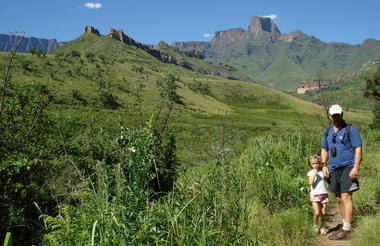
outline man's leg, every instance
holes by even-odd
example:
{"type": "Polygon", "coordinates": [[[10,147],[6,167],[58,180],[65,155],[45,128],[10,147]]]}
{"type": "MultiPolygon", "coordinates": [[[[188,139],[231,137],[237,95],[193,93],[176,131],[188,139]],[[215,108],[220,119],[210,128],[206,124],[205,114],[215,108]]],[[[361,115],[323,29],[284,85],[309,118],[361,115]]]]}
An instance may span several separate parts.
{"type": "Polygon", "coordinates": [[[344,223],[346,221],[345,218],[345,207],[342,196],[342,193],[337,193],[336,195],[335,193],[336,201],[337,205],[342,219],[344,223]]]}
{"type": "Polygon", "coordinates": [[[343,219],[344,221],[344,225],[343,229],[349,231],[352,223],[353,215],[353,205],[352,196],[352,192],[347,192],[349,193],[341,193],[341,200],[344,206],[344,215],[343,219]]]}

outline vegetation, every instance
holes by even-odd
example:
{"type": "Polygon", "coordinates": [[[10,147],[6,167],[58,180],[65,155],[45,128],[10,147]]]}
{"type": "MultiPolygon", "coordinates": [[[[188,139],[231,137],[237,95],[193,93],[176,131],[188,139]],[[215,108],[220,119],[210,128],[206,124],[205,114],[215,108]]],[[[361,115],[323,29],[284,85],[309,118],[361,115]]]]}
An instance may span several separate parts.
{"type": "MultiPolygon", "coordinates": [[[[66,44],[54,53],[41,57],[29,54],[17,54],[10,75],[3,82],[5,90],[0,110],[1,130],[5,137],[0,139],[1,214],[0,239],[10,230],[15,245],[194,245],[311,245],[314,237],[310,225],[311,210],[308,204],[308,187],[304,177],[307,169],[304,158],[310,154],[319,152],[320,136],[326,124],[322,108],[316,105],[266,87],[249,82],[229,80],[216,76],[200,74],[172,65],[163,63],[143,51],[110,38],[87,34],[74,41],[66,44]]],[[[378,212],[373,190],[380,188],[375,182],[373,188],[363,184],[363,197],[358,204],[363,217],[378,212]]],[[[374,147],[367,150],[372,157],[367,166],[378,168],[375,147],[379,140],[374,130],[364,130],[365,142],[374,147]]],[[[351,112],[345,115],[348,121],[365,129],[370,118],[368,113],[351,112]]],[[[370,181],[379,178],[363,165],[363,176],[370,181]]],[[[7,54],[0,54],[0,65],[7,64],[7,54]]]]}
{"type": "Polygon", "coordinates": [[[365,95],[373,100],[375,104],[375,106],[373,110],[374,116],[372,127],[379,129],[380,129],[380,68],[378,68],[376,72],[369,78],[366,81],[366,86],[365,95]]]}

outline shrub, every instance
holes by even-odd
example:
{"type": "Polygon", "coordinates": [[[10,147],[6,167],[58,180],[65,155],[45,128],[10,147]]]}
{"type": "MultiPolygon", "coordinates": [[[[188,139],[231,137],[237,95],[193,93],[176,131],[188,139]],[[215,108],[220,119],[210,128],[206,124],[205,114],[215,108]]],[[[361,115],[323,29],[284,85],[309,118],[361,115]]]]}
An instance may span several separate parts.
{"type": "Polygon", "coordinates": [[[175,160],[174,156],[168,157],[175,152],[167,149],[174,146],[163,144],[167,141],[172,142],[171,137],[164,141],[166,137],[160,135],[149,125],[141,129],[135,130],[122,128],[117,142],[113,141],[106,143],[107,148],[111,148],[115,159],[108,164],[106,160],[94,162],[90,173],[81,173],[83,179],[79,182],[83,185],[73,192],[76,202],[75,207],[67,202],[63,207],[61,216],[55,217],[46,215],[42,216],[50,232],[44,236],[44,240],[47,245],[83,245],[90,244],[93,239],[97,245],[145,245],[151,243],[162,245],[164,241],[157,234],[157,219],[151,211],[149,200],[154,197],[154,192],[150,187],[151,182],[158,177],[162,171],[160,167],[162,161],[175,160]]]}
{"type": "Polygon", "coordinates": [[[30,83],[20,86],[8,85],[5,96],[1,99],[0,122],[0,130],[1,134],[0,143],[0,215],[0,232],[1,238],[7,231],[11,231],[14,236],[14,241],[16,245],[32,244],[39,238],[41,231],[41,227],[38,222],[39,212],[34,204],[44,204],[43,211],[48,211],[56,204],[43,188],[45,183],[47,168],[45,160],[48,158],[45,150],[49,149],[49,137],[47,137],[53,126],[53,121],[45,112],[46,107],[50,104],[50,96],[44,85],[36,83],[30,83]]]}
{"type": "Polygon", "coordinates": [[[46,52],[45,54],[42,50],[36,48],[32,48],[30,51],[31,54],[34,55],[35,55],[41,58],[46,56],[46,52]]]}
{"type": "Polygon", "coordinates": [[[114,109],[120,107],[120,105],[117,101],[116,97],[110,92],[106,90],[100,90],[99,94],[99,98],[101,105],[107,108],[111,108],[114,109]]]}

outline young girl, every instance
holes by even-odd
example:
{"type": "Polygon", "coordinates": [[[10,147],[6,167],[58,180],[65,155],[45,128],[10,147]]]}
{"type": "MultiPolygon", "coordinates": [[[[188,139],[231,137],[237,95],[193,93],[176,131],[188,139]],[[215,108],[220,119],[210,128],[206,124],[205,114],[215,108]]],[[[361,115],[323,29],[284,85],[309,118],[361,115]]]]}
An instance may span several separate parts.
{"type": "Polygon", "coordinates": [[[317,155],[312,155],[307,158],[308,165],[312,169],[307,174],[308,178],[308,182],[311,186],[311,194],[310,194],[314,212],[313,223],[313,228],[316,233],[320,233],[326,236],[327,230],[325,226],[327,209],[327,202],[329,201],[326,187],[325,186],[324,178],[322,170],[321,158],[317,155]],[[321,216],[321,227],[318,227],[318,220],[321,216]]]}

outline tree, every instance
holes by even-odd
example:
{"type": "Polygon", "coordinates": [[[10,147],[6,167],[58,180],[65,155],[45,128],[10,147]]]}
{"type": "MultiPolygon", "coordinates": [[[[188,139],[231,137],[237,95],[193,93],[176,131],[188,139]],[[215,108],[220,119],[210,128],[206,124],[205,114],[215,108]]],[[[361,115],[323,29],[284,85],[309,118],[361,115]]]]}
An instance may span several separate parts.
{"type": "Polygon", "coordinates": [[[380,129],[380,68],[379,66],[376,72],[372,74],[372,76],[367,78],[366,81],[366,86],[364,95],[368,98],[369,98],[374,102],[375,106],[373,111],[374,115],[374,117],[372,125],[373,128],[380,129]]]}
{"type": "Polygon", "coordinates": [[[41,58],[45,57],[47,55],[41,50],[36,48],[32,48],[30,51],[31,54],[34,55],[35,55],[41,58]]]}

